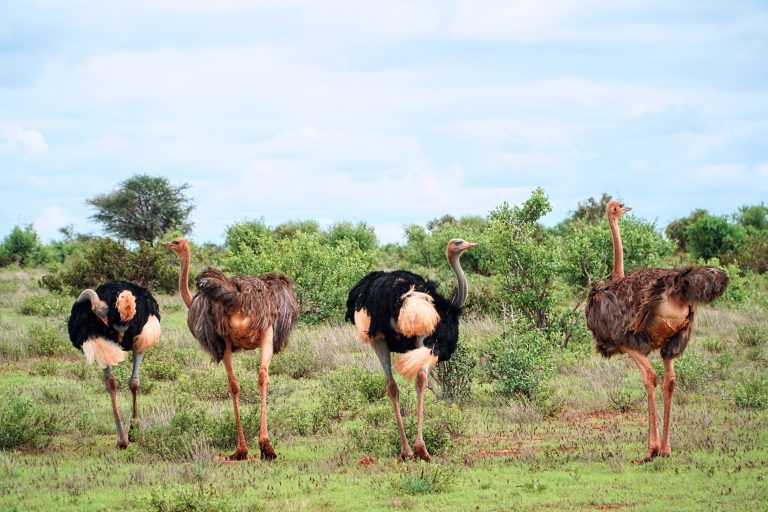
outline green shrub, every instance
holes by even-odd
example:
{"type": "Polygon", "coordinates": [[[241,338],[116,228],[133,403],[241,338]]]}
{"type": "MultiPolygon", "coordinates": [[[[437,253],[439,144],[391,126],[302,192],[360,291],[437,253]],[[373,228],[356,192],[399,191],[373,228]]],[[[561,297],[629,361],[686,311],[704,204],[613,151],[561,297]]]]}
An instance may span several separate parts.
{"type": "Polygon", "coordinates": [[[634,390],[628,389],[624,387],[618,387],[615,392],[608,394],[608,402],[611,408],[616,411],[621,413],[625,413],[638,407],[644,395],[639,393],[634,390]]]}
{"type": "MultiPolygon", "coordinates": [[[[295,379],[309,378],[321,371],[333,367],[332,355],[327,351],[317,351],[306,338],[295,338],[287,349],[274,357],[270,366],[270,375],[285,375],[295,379]]],[[[258,371],[260,364],[260,358],[251,358],[244,362],[245,366],[253,371],[258,371]]]]}
{"type": "Polygon", "coordinates": [[[66,353],[71,349],[71,345],[69,341],[57,327],[48,323],[36,323],[30,325],[28,329],[28,351],[32,354],[39,356],[57,356],[66,353]]]}
{"type": "MultiPolygon", "coordinates": [[[[690,391],[699,389],[707,384],[710,380],[718,375],[717,369],[712,362],[692,352],[687,352],[675,359],[674,366],[676,381],[676,385],[685,390],[690,391]]],[[[651,363],[658,375],[659,383],[663,378],[664,372],[662,360],[653,360],[651,363]]]]}
{"type": "Polygon", "coordinates": [[[685,228],[685,236],[692,255],[696,258],[705,259],[717,258],[729,264],[738,252],[745,235],[745,229],[740,225],[730,223],[725,216],[718,217],[707,214],[702,214],[697,219],[685,228]]]}
{"type": "Polygon", "coordinates": [[[757,376],[755,377],[747,377],[738,384],[734,392],[734,398],[736,403],[740,408],[762,410],[768,408],[768,379],[763,376],[757,376]]]}
{"type": "Polygon", "coordinates": [[[737,326],[737,340],[746,347],[757,347],[765,345],[768,340],[768,328],[755,324],[746,324],[737,326]]]}
{"type": "Polygon", "coordinates": [[[66,313],[71,307],[72,300],[57,294],[38,294],[25,297],[19,310],[21,314],[31,316],[52,316],[66,313]]]}
{"type": "Polygon", "coordinates": [[[440,386],[440,394],[441,398],[451,401],[460,402],[468,400],[472,397],[472,384],[478,360],[474,348],[464,343],[459,343],[456,350],[452,356],[448,361],[444,361],[438,364],[433,374],[434,378],[440,386]]]}
{"type": "Polygon", "coordinates": [[[722,352],[726,347],[726,343],[721,339],[712,337],[708,337],[704,339],[703,338],[702,343],[706,350],[714,354],[722,352]]]}
{"type": "Polygon", "coordinates": [[[351,366],[337,369],[324,375],[320,385],[323,391],[319,397],[320,408],[326,417],[334,419],[339,419],[348,414],[354,416],[364,403],[374,402],[384,397],[386,392],[386,379],[382,372],[369,372],[359,366],[351,366]]]}
{"type": "Polygon", "coordinates": [[[509,397],[519,393],[530,399],[538,387],[546,382],[555,370],[553,351],[556,345],[550,336],[541,331],[531,330],[509,335],[507,339],[500,337],[494,338],[483,347],[484,355],[487,361],[486,372],[491,381],[495,383],[497,392],[503,396],[509,397]]]}
{"type": "Polygon", "coordinates": [[[154,488],[148,501],[146,510],[153,512],[227,512],[238,510],[229,504],[222,491],[212,484],[204,485],[188,487],[173,486],[160,488],[154,488]]]}
{"type": "Polygon", "coordinates": [[[410,470],[404,475],[399,483],[396,487],[408,494],[415,495],[422,495],[443,492],[451,485],[455,477],[455,472],[435,466],[423,466],[417,470],[410,470]]]}
{"type": "Polygon", "coordinates": [[[136,442],[150,452],[154,453],[167,460],[191,460],[195,458],[195,450],[202,446],[207,446],[208,440],[205,435],[207,422],[205,412],[202,408],[191,403],[187,403],[177,407],[168,421],[167,425],[160,422],[153,424],[145,419],[145,424],[141,427],[136,435],[136,442]]]}
{"type": "Polygon", "coordinates": [[[21,448],[41,448],[47,446],[56,430],[59,419],[32,398],[15,390],[5,389],[0,392],[0,449],[21,448]]]}
{"type": "Polygon", "coordinates": [[[153,246],[147,242],[141,242],[135,250],[128,250],[123,244],[108,238],[95,238],[88,241],[82,254],[74,256],[58,273],[45,276],[40,280],[40,285],[51,291],[57,291],[74,295],[86,288],[92,288],[105,282],[117,279],[127,280],[153,289],[173,293],[178,287],[178,263],[171,252],[160,246],[153,246]]]}

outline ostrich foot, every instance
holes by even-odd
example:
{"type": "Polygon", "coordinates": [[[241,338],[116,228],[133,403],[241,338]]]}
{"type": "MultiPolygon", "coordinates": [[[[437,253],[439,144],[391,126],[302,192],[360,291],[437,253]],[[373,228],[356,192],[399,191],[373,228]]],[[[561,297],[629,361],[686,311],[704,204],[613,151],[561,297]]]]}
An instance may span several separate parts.
{"type": "Polygon", "coordinates": [[[413,457],[415,461],[419,459],[423,460],[427,462],[431,462],[431,457],[427,450],[424,441],[416,441],[413,446],[413,450],[414,454],[413,457]]]}
{"type": "Polygon", "coordinates": [[[658,455],[662,457],[669,457],[671,454],[671,447],[669,446],[662,446],[658,455]]]}
{"type": "Polygon", "coordinates": [[[117,448],[120,449],[125,449],[128,447],[129,443],[129,441],[127,440],[118,439],[117,444],[117,448]]]}
{"type": "Polygon", "coordinates": [[[271,461],[276,459],[277,456],[273,448],[269,439],[267,439],[259,441],[259,445],[261,453],[260,457],[262,461],[263,460],[271,461]]]}
{"type": "Polygon", "coordinates": [[[230,456],[222,456],[218,458],[223,461],[238,461],[247,460],[248,451],[245,449],[237,448],[235,452],[230,456]]]}
{"type": "Polygon", "coordinates": [[[660,455],[660,449],[659,447],[655,447],[653,448],[649,448],[649,449],[646,455],[643,459],[638,460],[636,463],[646,463],[651,461],[656,457],[660,455]]]}
{"type": "Polygon", "coordinates": [[[408,460],[412,458],[412,453],[409,447],[408,446],[404,446],[401,451],[398,457],[398,461],[403,462],[408,460]]]}

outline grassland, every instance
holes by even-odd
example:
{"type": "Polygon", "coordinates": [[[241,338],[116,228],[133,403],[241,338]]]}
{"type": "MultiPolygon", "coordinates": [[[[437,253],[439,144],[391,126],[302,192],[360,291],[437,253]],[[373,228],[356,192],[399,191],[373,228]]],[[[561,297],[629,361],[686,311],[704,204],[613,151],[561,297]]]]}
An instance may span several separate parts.
{"type": "MultiPolygon", "coordinates": [[[[210,364],[185,327],[185,312],[179,298],[160,296],[164,333],[160,344],[146,356],[141,381],[141,423],[134,426],[134,441],[127,450],[117,450],[110,405],[97,368],[88,366],[66,338],[65,323],[71,299],[52,296],[37,287],[37,273],[0,272],[0,430],[6,449],[0,451],[0,510],[442,510],[768,510],[768,415],[760,402],[768,373],[765,310],[702,308],[694,339],[678,367],[678,385],[673,411],[672,456],[641,465],[632,462],[645,453],[646,425],[644,392],[635,369],[627,359],[600,360],[588,343],[576,343],[557,355],[558,369],[545,396],[532,400],[500,398],[479,372],[469,400],[450,405],[429,393],[426,418],[427,440],[435,462],[396,463],[397,433],[373,351],[357,342],[351,325],[300,326],[288,351],[274,360],[270,393],[270,433],[279,458],[274,462],[222,463],[215,457],[234,449],[234,428],[223,368],[210,364]]],[[[258,426],[257,353],[237,353],[235,370],[241,381],[244,423],[253,453],[259,454],[254,435],[258,426]]],[[[463,325],[461,342],[475,347],[501,330],[495,320],[469,318],[463,325]]],[[[125,418],[130,414],[129,363],[117,368],[120,404],[125,418]]],[[[406,424],[413,429],[414,392],[410,384],[400,383],[406,424]]]]}

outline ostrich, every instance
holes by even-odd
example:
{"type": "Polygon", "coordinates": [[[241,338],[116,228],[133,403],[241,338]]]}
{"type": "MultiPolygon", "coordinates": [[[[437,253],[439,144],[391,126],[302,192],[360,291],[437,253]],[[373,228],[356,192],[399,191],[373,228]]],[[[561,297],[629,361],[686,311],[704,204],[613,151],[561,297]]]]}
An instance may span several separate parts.
{"type": "Polygon", "coordinates": [[[390,352],[406,353],[395,362],[397,372],[409,379],[416,377],[416,385],[418,408],[416,439],[413,446],[413,457],[427,461],[431,460],[422,436],[424,393],[429,372],[440,361],[448,360],[456,349],[458,338],[459,317],[467,297],[467,282],[460,264],[460,258],[463,252],[477,245],[460,239],[451,239],[447,247],[447,258],[457,277],[458,285],[450,300],[438,293],[434,282],[426,280],[420,276],[404,270],[371,272],[362,278],[350,291],[347,302],[346,320],[356,325],[361,341],[371,344],[382,366],[387,378],[387,393],[392,401],[402,446],[399,460],[405,460],[411,456],[400,410],[398,388],[393,378],[390,352]]]}
{"type": "Polygon", "coordinates": [[[190,260],[190,246],[187,239],[178,238],[162,244],[176,253],[181,265],[179,285],[183,301],[189,309],[187,323],[188,327],[203,349],[217,362],[223,361],[228,375],[228,390],[233,402],[237,436],[237,449],[227,460],[247,460],[248,449],[241,423],[239,409],[240,387],[232,369],[232,355],[233,351],[260,349],[261,355],[258,382],[261,399],[261,415],[259,439],[262,460],[274,460],[276,456],[267,431],[267,390],[269,382],[268,371],[272,356],[286,347],[290,333],[298,315],[298,305],[290,279],[282,274],[271,273],[258,277],[247,275],[228,278],[218,269],[205,268],[195,279],[197,291],[194,298],[189,290],[188,279],[190,260]]]}
{"type": "Polygon", "coordinates": [[[134,420],[138,418],[137,395],[139,387],[139,371],[142,360],[146,351],[156,344],[160,336],[160,316],[158,303],[147,289],[127,281],[112,281],[101,285],[95,289],[87,289],[83,291],[73,305],[68,323],[68,333],[73,345],[84,353],[89,363],[95,363],[103,369],[106,389],[110,393],[118,439],[116,444],[120,448],[127,448],[129,440],[124,431],[116,399],[116,383],[110,368],[124,360],[128,351],[133,351],[133,368],[129,383],[132,394],[133,411],[132,416],[134,420]]]}
{"type": "Polygon", "coordinates": [[[670,416],[675,380],[674,359],[684,351],[691,335],[697,304],[711,302],[723,293],[729,282],[727,274],[721,269],[710,266],[701,266],[672,269],[645,268],[636,270],[625,276],[623,268],[623,253],[618,218],[630,210],[622,202],[612,201],[607,204],[606,213],[613,238],[613,269],[609,283],[596,283],[590,291],[585,313],[588,327],[594,335],[597,350],[605,359],[623,353],[629,355],[638,368],[647,394],[649,416],[648,439],[648,451],[643,461],[650,461],[653,457],[670,455],[670,416]],[[659,349],[664,365],[664,379],[662,385],[664,404],[663,434],[660,442],[658,431],[658,419],[655,398],[657,380],[655,371],[649,362],[648,354],[659,349]]]}

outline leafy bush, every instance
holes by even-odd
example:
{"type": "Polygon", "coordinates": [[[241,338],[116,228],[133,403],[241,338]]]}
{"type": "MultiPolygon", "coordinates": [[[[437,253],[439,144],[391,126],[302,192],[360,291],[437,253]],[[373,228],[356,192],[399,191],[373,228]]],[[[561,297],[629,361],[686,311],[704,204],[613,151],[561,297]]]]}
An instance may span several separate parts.
{"type": "MultiPolygon", "coordinates": [[[[693,352],[688,351],[675,360],[674,367],[676,379],[676,385],[685,390],[691,391],[699,389],[705,385],[713,378],[718,375],[715,365],[710,361],[705,359],[693,352]]],[[[662,379],[664,374],[663,363],[661,360],[653,360],[651,363],[658,375],[659,383],[662,379]]]]}
{"type": "Polygon", "coordinates": [[[154,512],[229,512],[239,510],[230,505],[220,489],[216,488],[211,484],[206,486],[201,484],[196,486],[188,487],[173,486],[153,489],[147,505],[147,510],[154,512]]]}
{"type": "Polygon", "coordinates": [[[136,435],[136,441],[150,452],[158,455],[167,460],[191,460],[195,458],[195,449],[203,446],[207,446],[208,442],[205,436],[206,422],[205,411],[200,407],[187,403],[173,411],[166,424],[145,419],[143,425],[136,435]]]}
{"type": "Polygon", "coordinates": [[[696,258],[706,259],[717,258],[725,262],[731,262],[738,251],[745,235],[744,228],[737,224],[731,224],[726,217],[717,217],[706,214],[700,216],[685,229],[685,233],[691,253],[696,258]]]}
{"type": "MultiPolygon", "coordinates": [[[[594,282],[605,278],[611,273],[613,262],[613,246],[611,233],[607,221],[596,224],[573,223],[572,228],[562,241],[566,249],[563,265],[564,277],[570,285],[589,286],[594,282]]],[[[649,223],[630,214],[621,218],[620,225],[624,254],[624,263],[626,272],[643,267],[657,266],[663,257],[671,252],[671,245],[662,236],[653,223],[649,223]]]]}
{"type": "Polygon", "coordinates": [[[71,306],[71,299],[67,298],[55,293],[40,294],[30,295],[24,298],[23,302],[19,310],[21,314],[32,316],[52,316],[66,313],[71,306]]]}
{"type": "Polygon", "coordinates": [[[39,356],[56,356],[66,353],[71,347],[69,341],[57,327],[48,323],[36,323],[30,325],[28,329],[28,351],[33,354],[39,356]]]}
{"type": "Polygon", "coordinates": [[[456,350],[452,356],[448,361],[444,361],[438,364],[433,375],[435,379],[440,385],[440,397],[450,401],[461,402],[471,398],[472,394],[472,382],[477,364],[478,360],[474,349],[465,343],[459,343],[456,350]]]}
{"type": "Polygon", "coordinates": [[[325,416],[334,419],[340,419],[347,414],[355,416],[363,404],[377,401],[386,395],[386,379],[382,372],[369,372],[359,366],[350,366],[337,369],[324,375],[321,381],[322,392],[319,398],[320,406],[325,416]]]}
{"type": "Polygon", "coordinates": [[[455,473],[436,466],[423,466],[415,471],[409,471],[405,474],[397,487],[408,494],[415,495],[419,495],[437,493],[445,491],[451,484],[455,477],[455,473]]]}
{"type": "Polygon", "coordinates": [[[545,383],[555,370],[553,352],[556,346],[551,337],[542,331],[532,330],[515,333],[507,337],[497,337],[491,340],[482,348],[486,361],[486,372],[491,381],[495,383],[498,393],[506,397],[511,397],[519,393],[528,398],[532,398],[539,387],[545,383]]]}
{"type": "Polygon", "coordinates": [[[95,238],[89,241],[82,255],[74,257],[57,273],[44,276],[41,280],[41,285],[47,289],[76,295],[85,288],[92,288],[107,281],[121,279],[171,293],[178,289],[178,263],[170,252],[159,246],[153,246],[147,242],[141,242],[137,249],[131,251],[119,242],[106,238],[95,238]]]}
{"type": "Polygon", "coordinates": [[[0,266],[7,266],[11,264],[16,264],[23,267],[32,267],[43,264],[48,263],[48,256],[40,242],[37,234],[32,224],[28,224],[23,227],[19,226],[15,226],[9,235],[7,235],[0,246],[0,266]]]}
{"type": "MultiPolygon", "coordinates": [[[[270,375],[286,375],[294,379],[309,378],[321,371],[332,368],[333,362],[331,354],[327,351],[321,351],[314,348],[306,338],[294,337],[288,349],[273,358],[270,367],[270,375]]],[[[258,371],[261,359],[255,358],[245,360],[244,365],[253,371],[258,371]]]]}
{"type": "Polygon", "coordinates": [[[342,319],[348,291],[373,266],[374,254],[360,249],[356,241],[342,239],[335,246],[324,245],[319,235],[310,233],[298,232],[293,236],[276,239],[263,224],[254,222],[230,227],[227,236],[227,246],[230,252],[226,260],[226,268],[235,273],[258,275],[273,271],[283,272],[292,279],[297,295],[303,320],[317,322],[331,318],[342,319]]]}
{"type": "Polygon", "coordinates": [[[480,243],[477,247],[465,253],[462,257],[462,266],[466,272],[488,275],[490,271],[489,262],[489,247],[484,242],[489,224],[487,220],[481,217],[471,216],[462,217],[458,220],[447,214],[440,219],[435,219],[429,222],[426,228],[419,225],[410,225],[405,228],[406,244],[403,250],[403,255],[407,263],[411,265],[440,270],[447,270],[446,257],[446,249],[448,241],[454,238],[461,238],[471,242],[480,243]]]}
{"type": "Polygon", "coordinates": [[[747,377],[738,384],[734,392],[734,398],[737,405],[741,408],[762,410],[768,408],[768,379],[763,376],[757,376],[755,377],[747,377]]]}
{"type": "Polygon", "coordinates": [[[47,446],[56,430],[58,419],[42,406],[30,397],[15,390],[5,389],[0,392],[0,449],[23,448],[39,448],[47,446]]]}

